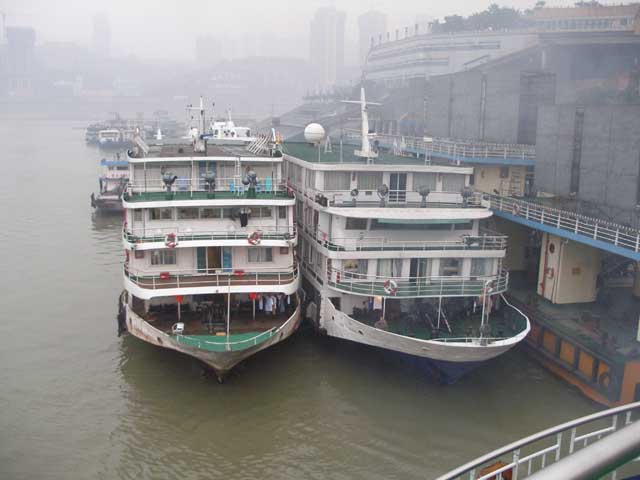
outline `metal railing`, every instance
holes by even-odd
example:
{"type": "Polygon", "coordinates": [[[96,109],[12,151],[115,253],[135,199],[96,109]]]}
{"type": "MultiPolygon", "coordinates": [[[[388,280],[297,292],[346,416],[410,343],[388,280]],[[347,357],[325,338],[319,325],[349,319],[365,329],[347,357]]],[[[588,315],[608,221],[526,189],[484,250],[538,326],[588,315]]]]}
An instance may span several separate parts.
{"type": "Polygon", "coordinates": [[[552,227],[568,232],[636,252],[640,252],[640,230],[635,229],[614,223],[547,206],[536,202],[522,200],[508,197],[486,194],[491,210],[504,212],[520,218],[552,227]]]}
{"type": "Polygon", "coordinates": [[[176,288],[219,287],[250,286],[288,285],[294,283],[298,275],[298,269],[296,265],[278,269],[269,268],[247,270],[230,268],[208,269],[189,269],[158,271],[147,271],[132,269],[125,265],[124,272],[131,282],[142,288],[154,290],[176,288]]]}
{"type": "Polygon", "coordinates": [[[285,226],[279,227],[271,225],[267,226],[257,225],[249,225],[249,226],[232,230],[203,230],[180,227],[144,228],[127,230],[123,228],[123,239],[129,243],[140,243],[144,242],[151,243],[165,243],[167,235],[172,234],[176,235],[178,242],[183,241],[233,240],[242,240],[247,241],[249,235],[255,232],[260,232],[260,236],[261,240],[290,240],[295,239],[297,232],[295,225],[293,227],[285,226]]]}
{"type": "Polygon", "coordinates": [[[327,272],[328,284],[333,288],[344,292],[368,296],[401,297],[446,297],[479,296],[486,294],[493,295],[505,292],[508,287],[508,271],[501,271],[498,275],[478,276],[451,276],[389,277],[372,276],[328,267],[327,272]]]}
{"type": "MultiPolygon", "coordinates": [[[[640,402],[637,402],[590,415],[550,428],[512,443],[478,458],[441,476],[436,480],[448,480],[461,479],[478,480],[501,479],[509,472],[511,479],[525,478],[566,457],[596,441],[632,423],[632,413],[640,414],[640,402]],[[582,431],[578,431],[582,426],[582,431]]],[[[611,476],[615,478],[615,470],[611,476]]]]}
{"type": "MultiPolygon", "coordinates": [[[[225,199],[229,196],[244,196],[250,193],[250,188],[243,184],[240,177],[216,179],[215,188],[210,188],[202,178],[179,177],[171,187],[171,191],[168,191],[166,186],[161,179],[140,182],[136,181],[128,183],[126,193],[128,199],[151,194],[156,194],[161,197],[165,196],[207,198],[207,195],[225,194],[225,199]]],[[[255,189],[255,194],[267,194],[286,197],[291,193],[284,182],[278,179],[267,178],[259,180],[255,189]]]]}
{"type": "MultiPolygon", "coordinates": [[[[435,137],[425,142],[425,138],[383,134],[376,134],[375,138],[379,141],[382,146],[391,150],[404,151],[429,155],[438,154],[445,156],[450,159],[459,160],[483,158],[488,159],[516,159],[533,161],[536,157],[535,146],[516,144],[505,144],[457,140],[435,137]]],[[[359,132],[349,131],[346,135],[354,140],[359,139],[361,135],[359,132]]]]}
{"type": "Polygon", "coordinates": [[[319,230],[314,233],[305,227],[305,232],[320,245],[331,251],[414,251],[449,250],[506,250],[508,236],[502,235],[462,235],[456,240],[412,241],[401,241],[389,240],[384,237],[352,237],[338,238],[332,237],[323,231],[319,230]]]}
{"type": "MultiPolygon", "coordinates": [[[[425,208],[476,208],[483,207],[482,202],[482,194],[475,192],[464,201],[460,191],[455,192],[443,191],[434,191],[428,196],[425,208]]],[[[391,194],[395,194],[395,198],[389,197],[385,202],[385,207],[409,207],[418,208],[422,207],[422,196],[416,191],[403,190],[401,191],[392,191],[391,194]]],[[[329,197],[329,206],[344,207],[350,207],[354,206],[353,197],[349,191],[326,191],[321,193],[329,197]]],[[[375,198],[360,195],[356,200],[355,206],[362,207],[372,207],[376,208],[380,206],[380,201],[377,197],[375,198]]]]}

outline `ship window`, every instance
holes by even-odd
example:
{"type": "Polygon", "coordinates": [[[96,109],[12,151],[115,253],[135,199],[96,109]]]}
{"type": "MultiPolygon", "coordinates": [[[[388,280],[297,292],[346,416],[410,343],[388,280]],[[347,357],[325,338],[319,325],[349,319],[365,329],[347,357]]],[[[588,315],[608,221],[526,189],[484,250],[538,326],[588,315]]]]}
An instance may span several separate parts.
{"type": "Polygon", "coordinates": [[[367,219],[355,218],[348,217],[346,218],[346,222],[345,229],[348,230],[366,230],[367,228],[367,219]]]}
{"type": "Polygon", "coordinates": [[[351,176],[350,172],[338,172],[324,171],[324,183],[326,191],[330,191],[349,190],[350,188],[351,176]]]}
{"type": "Polygon", "coordinates": [[[272,208],[270,207],[260,207],[258,208],[252,208],[251,211],[251,216],[255,218],[271,218],[272,216],[272,208]]]}
{"type": "Polygon", "coordinates": [[[233,219],[234,217],[234,209],[232,208],[223,208],[223,218],[229,219],[233,219]]]}
{"type": "Polygon", "coordinates": [[[460,270],[462,262],[461,259],[453,258],[441,258],[440,261],[440,276],[457,276],[460,274],[460,270]]]}
{"type": "Polygon", "coordinates": [[[315,180],[315,175],[316,175],[314,170],[306,169],[305,170],[306,176],[305,180],[305,184],[306,188],[316,189],[315,188],[316,185],[315,180]]]}
{"type": "Polygon", "coordinates": [[[170,249],[166,249],[162,250],[151,250],[151,265],[176,265],[176,250],[170,249]]]}
{"type": "Polygon", "coordinates": [[[197,208],[179,208],[178,211],[178,220],[189,219],[197,219],[199,213],[197,208]]]}
{"type": "Polygon", "coordinates": [[[134,222],[142,222],[143,220],[143,210],[141,209],[134,209],[133,212],[133,218],[134,222]]]}
{"type": "Polygon", "coordinates": [[[151,220],[172,220],[173,218],[173,212],[171,208],[154,208],[156,209],[151,209],[151,220]]]}
{"type": "Polygon", "coordinates": [[[413,173],[413,190],[418,192],[421,187],[425,186],[432,192],[436,190],[436,175],[432,173],[413,173]]]}
{"type": "Polygon", "coordinates": [[[500,167],[500,170],[499,174],[500,178],[508,178],[509,176],[509,167],[500,167]]]}
{"type": "Polygon", "coordinates": [[[491,271],[490,270],[492,259],[484,258],[473,258],[471,262],[471,276],[483,276],[490,275],[491,271]]]}
{"type": "Polygon", "coordinates": [[[471,230],[473,227],[473,222],[466,222],[464,223],[458,223],[454,224],[454,230],[471,230]]]}
{"type": "Polygon", "coordinates": [[[382,277],[398,277],[402,275],[402,271],[403,259],[397,258],[399,259],[379,259],[377,266],[377,276],[382,277]]]}
{"type": "Polygon", "coordinates": [[[221,217],[221,213],[222,213],[220,208],[201,208],[200,211],[200,219],[220,219],[221,217]]]}
{"type": "Polygon", "coordinates": [[[287,217],[287,207],[281,206],[279,207],[278,208],[278,218],[281,219],[286,219],[287,217]]]}
{"type": "Polygon", "coordinates": [[[248,248],[248,263],[258,263],[273,262],[273,257],[272,248],[248,248]]]}
{"type": "Polygon", "coordinates": [[[460,192],[464,186],[465,176],[460,174],[443,174],[443,192],[460,192]]]}
{"type": "Polygon", "coordinates": [[[358,182],[358,189],[363,191],[368,190],[377,190],[379,186],[383,184],[383,177],[382,172],[358,172],[357,176],[358,182]]]}

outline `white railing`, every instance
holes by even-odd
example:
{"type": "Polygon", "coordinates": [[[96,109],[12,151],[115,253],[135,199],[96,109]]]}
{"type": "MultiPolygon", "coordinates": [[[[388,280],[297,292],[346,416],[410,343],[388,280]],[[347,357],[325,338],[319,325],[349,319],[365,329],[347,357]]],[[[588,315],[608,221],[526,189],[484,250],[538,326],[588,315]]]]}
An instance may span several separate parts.
{"type": "MultiPolygon", "coordinates": [[[[217,178],[215,184],[215,188],[211,189],[202,177],[190,178],[192,177],[178,177],[171,187],[171,193],[187,193],[191,192],[208,193],[226,192],[239,194],[248,192],[249,186],[242,184],[242,178],[238,177],[230,178],[217,178]]],[[[130,182],[127,187],[127,192],[131,195],[146,193],[158,193],[160,192],[169,193],[165,184],[161,178],[151,180],[130,182]]],[[[268,177],[259,179],[255,190],[258,193],[265,193],[288,192],[285,183],[276,178],[268,177]]]]}
{"type": "Polygon", "coordinates": [[[248,236],[255,232],[260,232],[260,236],[261,240],[290,240],[295,239],[297,231],[295,227],[267,225],[252,225],[246,227],[236,228],[232,230],[211,230],[186,227],[177,227],[145,228],[123,229],[123,236],[124,240],[130,243],[150,242],[149,243],[165,242],[167,234],[176,234],[178,242],[183,241],[222,240],[248,240],[248,236]]]}
{"type": "MultiPolygon", "coordinates": [[[[383,147],[393,150],[394,148],[400,151],[410,150],[417,153],[429,155],[434,154],[441,154],[455,160],[462,160],[471,158],[502,159],[536,160],[535,146],[516,144],[505,144],[457,140],[435,137],[426,142],[424,138],[416,137],[405,137],[398,135],[376,134],[374,138],[378,140],[383,147]]],[[[361,134],[350,130],[347,135],[355,140],[360,138],[361,134]]]]}
{"type": "Polygon", "coordinates": [[[476,236],[466,235],[461,235],[459,239],[453,240],[413,241],[401,241],[389,240],[384,237],[367,237],[363,238],[357,237],[350,237],[340,238],[332,237],[320,229],[314,233],[305,227],[305,232],[319,244],[331,251],[418,251],[441,250],[505,250],[507,246],[507,235],[480,235],[476,236]]]}
{"type": "Polygon", "coordinates": [[[182,335],[177,335],[174,337],[178,342],[188,346],[197,346],[197,348],[202,349],[202,345],[210,345],[218,347],[223,346],[226,351],[242,350],[259,344],[277,335],[290,325],[289,324],[296,318],[299,313],[299,306],[297,306],[293,314],[281,325],[277,327],[273,327],[266,331],[262,332],[251,338],[233,342],[227,342],[229,341],[218,343],[200,339],[196,336],[182,335]],[[185,337],[188,338],[188,342],[181,339],[185,337]]]}
{"type": "Polygon", "coordinates": [[[493,295],[505,292],[508,287],[508,272],[502,271],[496,275],[472,276],[428,276],[406,277],[392,276],[388,277],[374,276],[332,268],[327,268],[327,280],[331,287],[344,292],[368,296],[401,297],[449,297],[493,295]]]}
{"type": "Polygon", "coordinates": [[[248,270],[233,268],[203,269],[178,269],[161,271],[161,270],[148,271],[130,268],[125,264],[125,274],[131,282],[142,288],[151,290],[176,288],[215,287],[228,287],[254,285],[258,286],[281,285],[288,285],[294,283],[298,275],[297,265],[280,268],[254,268],[248,270]]]}
{"type": "MultiPolygon", "coordinates": [[[[637,402],[590,415],[553,427],[517,441],[478,458],[440,477],[436,480],[453,480],[457,479],[484,480],[506,478],[507,472],[511,474],[510,479],[515,480],[527,477],[538,471],[543,471],[545,467],[573,454],[576,450],[587,447],[590,442],[596,441],[632,423],[632,413],[640,414],[640,402],[637,402]]],[[[614,470],[612,478],[616,478],[614,470]]]]}
{"type": "MultiPolygon", "coordinates": [[[[460,192],[434,191],[427,196],[426,208],[430,208],[445,207],[449,208],[466,207],[482,207],[481,199],[481,195],[476,192],[472,193],[465,203],[460,192]]],[[[402,206],[405,207],[421,207],[422,197],[418,192],[405,190],[403,191],[392,191],[390,196],[385,200],[385,206],[390,207],[402,206]],[[395,199],[391,196],[395,194],[395,199]]],[[[353,197],[349,191],[327,191],[322,194],[328,197],[330,206],[348,207],[353,206],[353,197]]],[[[364,196],[361,192],[356,199],[356,206],[365,207],[377,207],[381,204],[379,197],[364,196]]]]}
{"type": "Polygon", "coordinates": [[[640,230],[609,222],[596,218],[586,216],[575,213],[546,206],[540,203],[495,195],[487,195],[491,210],[503,212],[537,223],[553,227],[568,232],[636,252],[640,252],[640,230]]]}

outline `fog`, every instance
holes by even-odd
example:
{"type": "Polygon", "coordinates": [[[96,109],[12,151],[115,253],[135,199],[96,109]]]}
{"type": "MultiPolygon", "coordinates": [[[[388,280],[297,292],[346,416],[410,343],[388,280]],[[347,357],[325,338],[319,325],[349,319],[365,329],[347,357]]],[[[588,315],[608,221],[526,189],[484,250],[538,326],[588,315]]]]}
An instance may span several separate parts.
{"type": "MultiPolygon", "coordinates": [[[[247,36],[265,37],[269,35],[297,40],[289,43],[288,48],[280,48],[272,55],[283,56],[306,56],[309,24],[315,10],[320,7],[332,6],[347,13],[346,37],[348,42],[355,43],[357,34],[357,16],[373,8],[387,15],[389,29],[401,28],[414,23],[417,17],[439,18],[454,14],[466,15],[486,8],[490,2],[486,0],[455,0],[448,2],[405,0],[347,0],[330,2],[321,0],[245,0],[241,2],[230,2],[199,0],[136,1],[114,0],[107,2],[95,0],[62,0],[53,2],[46,0],[5,0],[0,3],[0,11],[5,12],[7,25],[27,25],[36,28],[39,42],[54,41],[70,41],[89,46],[92,33],[93,17],[97,14],[104,14],[110,23],[113,52],[122,55],[132,54],[147,58],[162,59],[194,59],[194,39],[201,34],[221,35],[234,40],[247,36]]],[[[531,8],[535,2],[531,0],[512,0],[507,5],[520,9],[531,8]]]]}

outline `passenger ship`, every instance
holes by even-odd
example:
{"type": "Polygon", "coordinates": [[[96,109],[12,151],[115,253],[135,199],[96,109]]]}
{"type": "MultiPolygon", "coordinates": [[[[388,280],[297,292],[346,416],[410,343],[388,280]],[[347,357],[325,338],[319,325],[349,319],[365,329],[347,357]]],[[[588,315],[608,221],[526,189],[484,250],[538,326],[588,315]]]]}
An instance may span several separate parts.
{"type": "Polygon", "coordinates": [[[297,238],[293,212],[295,201],[292,191],[282,183],[282,149],[275,137],[261,138],[248,146],[208,144],[204,130],[204,110],[201,103],[199,132],[195,132],[190,144],[149,146],[137,137],[133,150],[128,153],[129,183],[123,196],[124,216],[123,239],[125,248],[124,283],[120,320],[131,334],[149,343],[184,353],[200,360],[213,369],[221,381],[232,368],[244,359],[287,338],[295,332],[300,322],[300,307],[297,293],[300,279],[294,254],[297,238]]]}
{"type": "Polygon", "coordinates": [[[434,164],[423,158],[408,157],[380,151],[368,126],[368,106],[363,89],[359,103],[362,117],[361,146],[333,145],[320,124],[310,124],[305,131],[306,143],[286,143],[285,148],[285,174],[297,195],[297,221],[300,234],[299,256],[304,278],[303,288],[307,294],[306,314],[320,331],[328,335],[402,353],[428,367],[443,383],[451,383],[475,365],[504,353],[524,339],[530,328],[528,320],[521,312],[509,306],[501,294],[507,290],[508,276],[502,265],[507,243],[506,237],[486,231],[479,225],[493,215],[486,201],[469,187],[473,169],[449,164],[434,164]]]}

